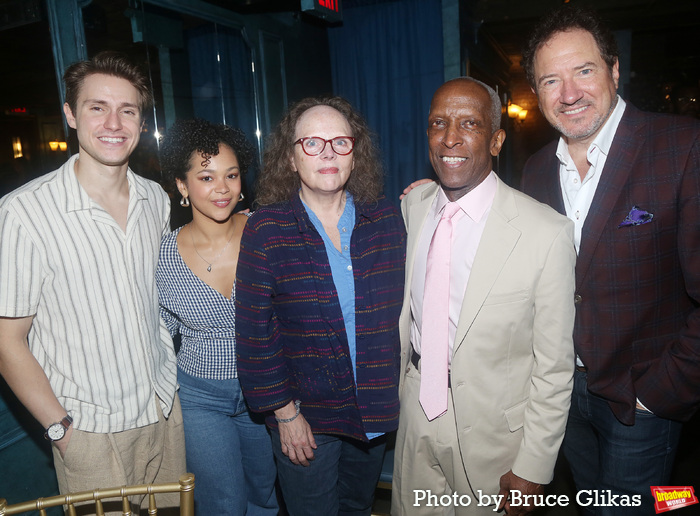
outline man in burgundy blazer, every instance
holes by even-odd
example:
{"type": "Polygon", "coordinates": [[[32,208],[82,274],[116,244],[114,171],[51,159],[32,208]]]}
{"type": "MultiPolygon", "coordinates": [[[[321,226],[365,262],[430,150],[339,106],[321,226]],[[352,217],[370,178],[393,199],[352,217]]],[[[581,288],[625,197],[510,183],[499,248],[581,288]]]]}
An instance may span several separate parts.
{"type": "Polygon", "coordinates": [[[573,399],[563,447],[578,489],[611,490],[611,494],[625,496],[635,508],[587,507],[594,514],[651,514],[651,485],[667,485],[682,423],[690,418],[700,403],[700,126],[694,119],[641,112],[617,96],[618,68],[617,49],[612,35],[595,13],[566,5],[539,22],[524,53],[523,63],[543,114],[562,136],[529,158],[523,172],[522,191],[572,218],[577,227],[576,312],[574,339],[577,361],[573,399]]]}

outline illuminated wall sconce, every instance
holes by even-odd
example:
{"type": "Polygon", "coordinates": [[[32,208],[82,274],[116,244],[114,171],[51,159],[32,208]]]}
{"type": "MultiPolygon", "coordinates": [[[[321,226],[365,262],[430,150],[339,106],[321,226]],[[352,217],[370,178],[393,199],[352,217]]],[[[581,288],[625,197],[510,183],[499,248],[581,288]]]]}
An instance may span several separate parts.
{"type": "Polygon", "coordinates": [[[524,109],[520,106],[516,104],[509,103],[507,107],[508,116],[513,119],[517,119],[520,123],[524,122],[527,116],[528,110],[524,109]]]}
{"type": "Polygon", "coordinates": [[[53,141],[49,142],[50,151],[66,151],[67,149],[67,142],[63,141],[53,141]]]}
{"type": "Polygon", "coordinates": [[[23,157],[22,146],[21,141],[19,137],[13,137],[12,139],[13,155],[15,159],[18,158],[23,157]]]}
{"type": "Polygon", "coordinates": [[[509,118],[517,118],[522,109],[521,107],[515,104],[509,103],[507,109],[509,118]]]}

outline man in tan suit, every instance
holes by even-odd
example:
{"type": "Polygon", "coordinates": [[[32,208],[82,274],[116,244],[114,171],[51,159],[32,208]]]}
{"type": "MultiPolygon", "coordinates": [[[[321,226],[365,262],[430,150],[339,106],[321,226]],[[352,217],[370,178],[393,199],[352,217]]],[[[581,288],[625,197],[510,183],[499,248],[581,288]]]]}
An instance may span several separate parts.
{"type": "Polygon", "coordinates": [[[574,363],[573,343],[575,254],[572,221],[504,184],[492,170],[491,156],[498,156],[506,134],[500,127],[501,105],[497,94],[489,87],[468,77],[448,81],[436,91],[431,104],[428,129],[430,159],[440,181],[417,187],[403,200],[402,209],[408,233],[405,296],[400,322],[402,351],[400,388],[401,413],[395,454],[392,515],[491,514],[503,505],[509,515],[523,514],[535,507],[526,505],[524,495],[543,495],[543,485],[550,482],[564,432],[570,401],[574,363]],[[448,210],[452,214],[448,249],[431,255],[448,210]],[[434,301],[432,292],[443,279],[447,285],[443,303],[434,301]],[[436,365],[431,357],[444,351],[446,359],[436,365]],[[439,269],[437,254],[449,261],[439,269]],[[444,330],[443,342],[431,342],[444,330]],[[439,379],[446,368],[446,380],[439,379]]]}

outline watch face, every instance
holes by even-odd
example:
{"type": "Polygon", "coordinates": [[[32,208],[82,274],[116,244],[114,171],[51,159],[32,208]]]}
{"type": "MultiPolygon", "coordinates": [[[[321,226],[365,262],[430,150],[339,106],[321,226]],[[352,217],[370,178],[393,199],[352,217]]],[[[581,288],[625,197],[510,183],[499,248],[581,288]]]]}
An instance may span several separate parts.
{"type": "Polygon", "coordinates": [[[55,423],[48,427],[47,432],[49,438],[53,441],[59,440],[64,437],[66,429],[64,427],[61,423],[55,423]]]}

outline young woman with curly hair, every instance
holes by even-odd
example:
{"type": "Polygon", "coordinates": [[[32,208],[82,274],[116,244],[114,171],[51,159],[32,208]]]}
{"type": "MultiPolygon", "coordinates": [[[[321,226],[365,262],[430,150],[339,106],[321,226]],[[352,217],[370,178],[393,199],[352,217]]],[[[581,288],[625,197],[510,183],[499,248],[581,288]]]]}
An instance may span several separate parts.
{"type": "Polygon", "coordinates": [[[175,183],[182,197],[181,206],[191,206],[193,219],[163,239],[156,276],[162,316],[171,334],[180,334],[182,344],[177,356],[178,378],[184,420],[187,467],[196,477],[195,503],[197,515],[249,515],[278,514],[274,485],[276,473],[269,436],[264,424],[250,414],[240,388],[235,351],[235,278],[241,236],[248,217],[232,213],[241,196],[242,176],[253,161],[254,151],[241,130],[196,119],[177,121],[164,138],[161,150],[161,166],[166,177],[175,183]]]}

